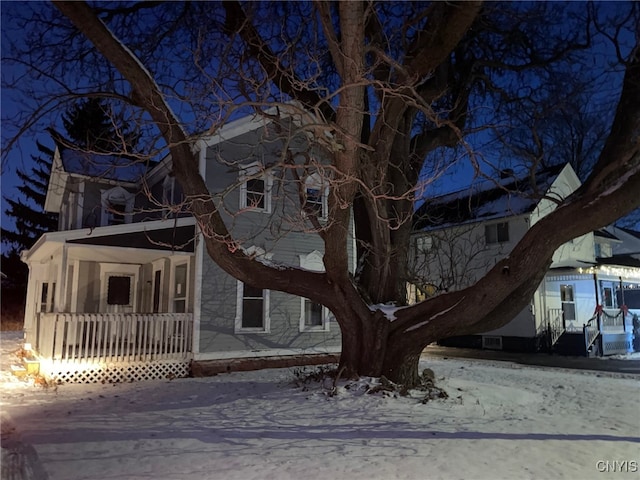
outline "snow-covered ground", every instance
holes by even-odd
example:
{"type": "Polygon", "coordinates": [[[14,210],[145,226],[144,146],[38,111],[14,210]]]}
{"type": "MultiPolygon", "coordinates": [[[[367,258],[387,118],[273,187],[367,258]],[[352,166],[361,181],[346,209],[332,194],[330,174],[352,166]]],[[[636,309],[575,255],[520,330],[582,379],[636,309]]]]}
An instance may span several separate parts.
{"type": "Polygon", "coordinates": [[[317,384],[305,391],[292,386],[294,368],[220,375],[215,377],[120,384],[63,385],[46,389],[13,379],[7,371],[12,352],[18,348],[18,335],[2,331],[2,367],[1,386],[3,479],[23,465],[27,478],[72,479],[242,479],[340,479],[565,479],[640,478],[640,377],[585,371],[556,370],[477,360],[428,360],[440,384],[449,394],[449,398],[422,404],[414,398],[392,398],[342,390],[336,397],[327,397],[317,384]]]}

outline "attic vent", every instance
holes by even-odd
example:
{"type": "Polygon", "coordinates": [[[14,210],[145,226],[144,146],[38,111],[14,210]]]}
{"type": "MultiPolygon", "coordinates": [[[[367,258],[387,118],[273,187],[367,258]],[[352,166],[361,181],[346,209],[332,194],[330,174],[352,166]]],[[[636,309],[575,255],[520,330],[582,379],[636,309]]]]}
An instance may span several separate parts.
{"type": "Polygon", "coordinates": [[[487,349],[498,350],[502,350],[502,336],[482,336],[482,348],[487,349]]]}

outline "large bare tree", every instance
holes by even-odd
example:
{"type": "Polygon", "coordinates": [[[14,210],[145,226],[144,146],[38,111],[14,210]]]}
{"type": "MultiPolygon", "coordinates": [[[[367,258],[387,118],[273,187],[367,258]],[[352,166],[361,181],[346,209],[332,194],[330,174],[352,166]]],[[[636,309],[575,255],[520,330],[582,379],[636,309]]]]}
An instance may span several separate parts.
{"type": "MultiPolygon", "coordinates": [[[[563,243],[614,221],[640,206],[640,54],[633,32],[638,20],[637,4],[618,4],[611,25],[601,24],[596,8],[552,3],[514,4],[467,2],[378,2],[246,3],[231,1],[220,4],[95,3],[55,1],[55,6],[77,30],[59,36],[39,55],[58,54],[69,66],[90,60],[96,64],[81,86],[101,78],[100,93],[144,112],[161,134],[172,158],[175,175],[205,236],[207,252],[227,273],[255,287],[274,289],[309,298],[331,309],[343,333],[340,366],[346,376],[382,375],[409,386],[418,382],[418,359],[426,344],[448,336],[479,333],[504,325],[526,306],[552,260],[553,252],[563,243]],[[437,169],[443,151],[464,156],[480,171],[481,157],[470,138],[489,125],[502,127],[543,92],[570,95],[569,80],[594,53],[594,34],[604,34],[615,48],[613,57],[623,70],[620,75],[619,99],[608,137],[584,185],[532,228],[509,255],[472,286],[406,306],[405,293],[413,201],[437,169]],[[243,252],[207,189],[190,148],[188,123],[212,134],[219,125],[208,116],[215,111],[222,118],[232,110],[231,105],[253,105],[259,113],[265,105],[294,101],[314,117],[313,142],[324,149],[330,163],[332,180],[327,223],[315,228],[324,241],[325,272],[312,272],[289,266],[276,268],[243,252]],[[355,221],[360,266],[355,276],[349,273],[348,243],[351,214],[355,221]],[[181,117],[172,106],[199,91],[210,102],[192,106],[188,117],[181,117]],[[631,29],[631,45],[624,44],[622,35],[631,29]],[[398,306],[392,317],[381,304],[398,306]],[[179,73],[171,82],[167,72],[179,73]]],[[[48,19],[46,26],[70,27],[68,23],[48,19]]],[[[81,87],[66,94],[82,95],[81,87]]]]}

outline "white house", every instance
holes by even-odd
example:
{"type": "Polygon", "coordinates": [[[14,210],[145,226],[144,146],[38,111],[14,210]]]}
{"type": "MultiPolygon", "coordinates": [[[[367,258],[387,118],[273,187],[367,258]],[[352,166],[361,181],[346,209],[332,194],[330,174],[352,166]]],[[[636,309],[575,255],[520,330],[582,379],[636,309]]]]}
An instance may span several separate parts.
{"type": "MultiPolygon", "coordinates": [[[[552,265],[534,295],[529,306],[504,327],[481,334],[441,340],[442,345],[522,351],[550,350],[570,354],[608,354],[629,352],[633,346],[633,316],[640,314],[640,303],[637,296],[640,291],[640,249],[637,237],[632,233],[612,228],[579,237],[563,245],[555,252],[552,265]]],[[[497,181],[488,180],[474,185],[469,189],[438,197],[421,206],[416,212],[414,226],[413,282],[409,289],[415,300],[444,291],[459,289],[474,283],[495,263],[506,256],[532,225],[555,208],[554,199],[563,199],[581,185],[570,164],[539,171],[532,182],[529,177],[516,178],[512,172],[507,172],[497,181]]]]}
{"type": "MultiPolygon", "coordinates": [[[[170,157],[151,168],[112,156],[89,155],[60,147],[55,153],[45,210],[60,213],[59,231],[45,234],[22,257],[30,269],[25,319],[25,339],[44,375],[59,381],[120,381],[188,375],[191,363],[219,359],[256,358],[340,351],[340,331],[327,310],[309,300],[278,292],[250,288],[226,274],[205,254],[201,234],[187,210],[188,205],[171,173],[170,157]]],[[[194,140],[193,151],[212,197],[226,217],[234,235],[243,242],[243,247],[271,260],[321,271],[323,244],[307,218],[310,207],[322,219],[326,214],[328,188],[322,178],[321,160],[309,165],[309,158],[322,158],[322,152],[308,145],[306,137],[293,132],[286,140],[270,120],[260,116],[249,116],[229,123],[213,134],[194,140]],[[294,182],[290,164],[286,170],[281,161],[285,141],[303,175],[294,182]]],[[[293,125],[295,119],[284,114],[280,119],[293,125]]]]}

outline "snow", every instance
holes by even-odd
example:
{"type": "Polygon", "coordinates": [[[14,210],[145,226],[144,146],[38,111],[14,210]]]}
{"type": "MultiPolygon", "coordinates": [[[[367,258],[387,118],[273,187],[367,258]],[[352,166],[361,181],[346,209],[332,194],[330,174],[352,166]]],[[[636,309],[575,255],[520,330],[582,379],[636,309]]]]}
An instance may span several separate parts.
{"type": "Polygon", "coordinates": [[[402,308],[392,304],[372,304],[374,305],[369,305],[369,309],[373,312],[380,310],[391,323],[397,319],[396,312],[402,308]]]}
{"type": "Polygon", "coordinates": [[[3,478],[10,478],[6,469],[27,465],[25,478],[73,479],[243,479],[448,479],[545,479],[638,478],[640,432],[638,376],[524,366],[509,363],[461,359],[430,358],[423,366],[434,370],[437,384],[449,392],[449,399],[420,403],[416,398],[363,395],[359,389],[339,389],[339,395],[329,398],[318,384],[309,384],[307,389],[292,386],[295,369],[278,369],[220,375],[206,378],[115,384],[66,385],[44,388],[11,377],[7,368],[19,343],[19,335],[2,333],[1,405],[3,478]],[[615,463],[627,472],[602,474],[615,463]]]}
{"type": "Polygon", "coordinates": [[[434,319],[446,314],[458,305],[463,301],[465,297],[460,299],[460,300],[450,307],[433,315],[428,319],[410,327],[404,331],[407,332],[415,330],[427,324],[434,319]]]}

